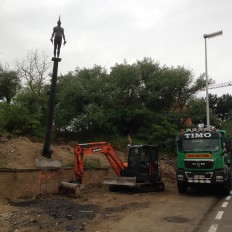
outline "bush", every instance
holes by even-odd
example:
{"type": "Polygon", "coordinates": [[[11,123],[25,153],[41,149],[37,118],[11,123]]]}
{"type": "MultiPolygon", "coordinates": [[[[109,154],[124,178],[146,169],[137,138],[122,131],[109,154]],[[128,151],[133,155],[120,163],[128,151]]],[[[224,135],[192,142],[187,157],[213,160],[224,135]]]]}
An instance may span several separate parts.
{"type": "Polygon", "coordinates": [[[17,134],[35,135],[39,137],[43,136],[44,134],[44,130],[43,126],[41,129],[41,123],[31,115],[28,112],[26,108],[23,108],[19,106],[14,105],[4,104],[2,103],[0,111],[0,131],[6,131],[10,133],[17,134]]]}
{"type": "Polygon", "coordinates": [[[101,167],[100,162],[100,160],[95,158],[96,159],[86,159],[85,157],[84,162],[84,168],[89,169],[96,169],[101,167]]]}

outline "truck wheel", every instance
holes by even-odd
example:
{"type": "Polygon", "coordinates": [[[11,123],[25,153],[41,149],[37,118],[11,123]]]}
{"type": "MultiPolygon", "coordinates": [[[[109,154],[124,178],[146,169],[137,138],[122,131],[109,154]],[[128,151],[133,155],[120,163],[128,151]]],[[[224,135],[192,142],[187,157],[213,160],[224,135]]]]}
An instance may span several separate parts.
{"type": "Polygon", "coordinates": [[[226,196],[230,195],[231,187],[231,179],[228,179],[224,186],[223,187],[223,192],[222,192],[224,196],[226,196]]]}
{"type": "Polygon", "coordinates": [[[159,183],[157,187],[157,191],[159,191],[160,192],[165,190],[165,186],[164,183],[159,183]]]}
{"type": "Polygon", "coordinates": [[[179,183],[178,181],[177,185],[179,193],[186,193],[187,191],[188,186],[184,183],[179,183]]]}

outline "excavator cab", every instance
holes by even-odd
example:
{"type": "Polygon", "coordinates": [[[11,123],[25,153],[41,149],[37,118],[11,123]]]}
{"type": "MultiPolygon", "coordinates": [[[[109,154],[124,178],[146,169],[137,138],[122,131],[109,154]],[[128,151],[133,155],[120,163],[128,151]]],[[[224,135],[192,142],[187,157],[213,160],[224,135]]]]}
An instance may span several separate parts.
{"type": "Polygon", "coordinates": [[[158,156],[157,146],[153,145],[128,145],[128,160],[127,167],[123,170],[120,171],[120,176],[116,177],[105,177],[104,184],[108,184],[111,190],[115,190],[123,188],[129,188],[137,191],[163,191],[165,188],[163,181],[161,180],[161,176],[159,171],[159,167],[158,156]]]}
{"type": "Polygon", "coordinates": [[[158,167],[158,155],[157,146],[151,145],[130,145],[128,149],[128,166],[126,172],[126,176],[134,177],[135,175],[137,182],[156,182],[160,180],[160,177],[158,167]]]}

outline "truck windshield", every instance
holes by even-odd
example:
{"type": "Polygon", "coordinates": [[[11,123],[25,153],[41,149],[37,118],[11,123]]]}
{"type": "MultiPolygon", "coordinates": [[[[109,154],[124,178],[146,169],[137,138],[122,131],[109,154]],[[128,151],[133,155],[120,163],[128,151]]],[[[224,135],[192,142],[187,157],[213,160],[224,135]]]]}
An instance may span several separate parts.
{"type": "Polygon", "coordinates": [[[193,139],[179,140],[178,145],[178,150],[181,151],[201,151],[218,150],[219,148],[219,139],[209,139],[203,138],[205,139],[193,139]]]}

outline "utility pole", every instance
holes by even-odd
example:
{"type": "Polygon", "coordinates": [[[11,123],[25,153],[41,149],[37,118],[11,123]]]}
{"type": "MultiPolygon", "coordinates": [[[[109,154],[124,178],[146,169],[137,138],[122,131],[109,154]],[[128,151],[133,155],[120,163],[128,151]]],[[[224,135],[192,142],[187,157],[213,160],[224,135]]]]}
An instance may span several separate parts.
{"type": "Polygon", "coordinates": [[[214,33],[208,34],[204,34],[203,36],[205,40],[205,67],[206,83],[206,111],[207,125],[207,129],[210,130],[210,124],[209,107],[209,103],[208,86],[208,73],[207,56],[207,39],[222,35],[222,31],[219,31],[214,33]]]}

